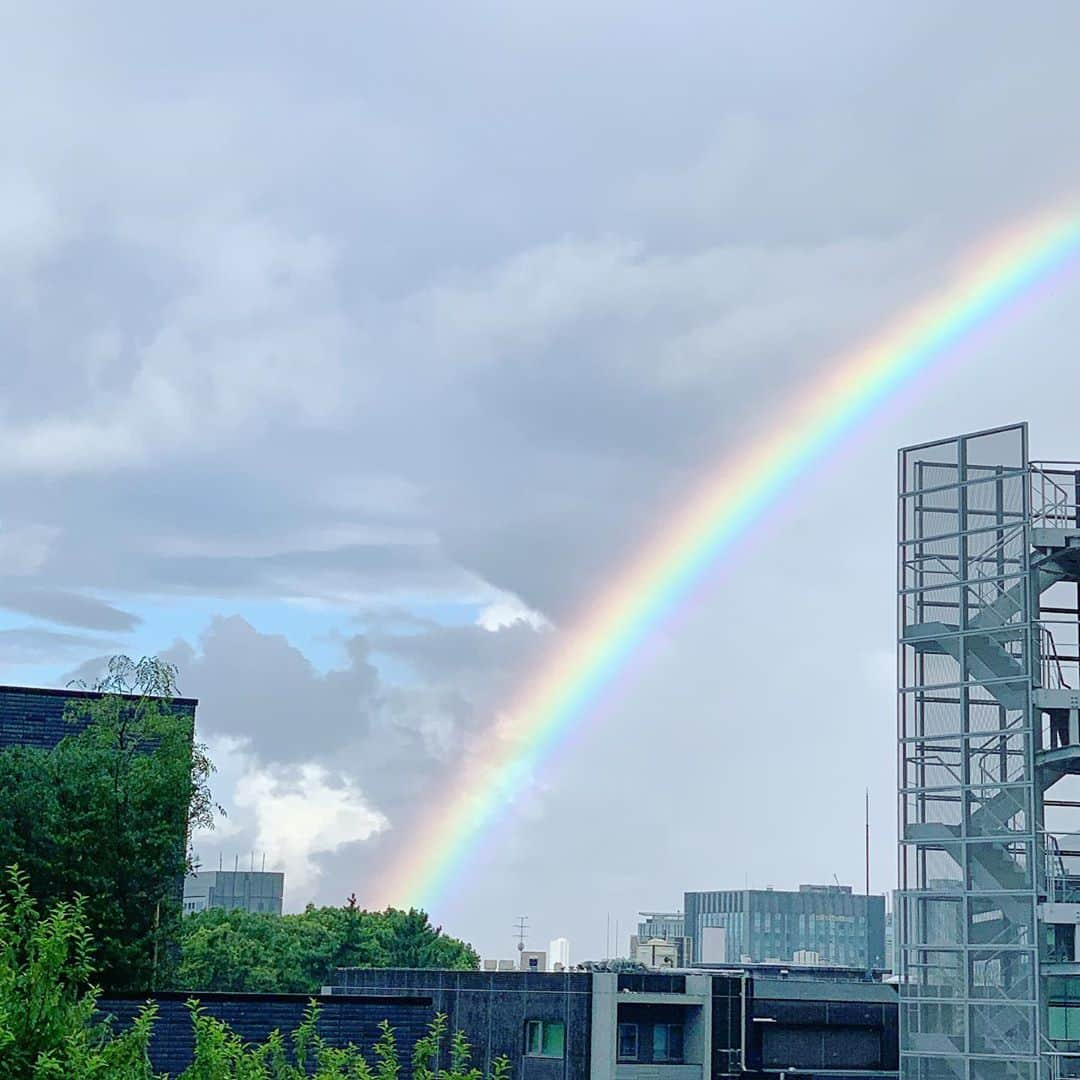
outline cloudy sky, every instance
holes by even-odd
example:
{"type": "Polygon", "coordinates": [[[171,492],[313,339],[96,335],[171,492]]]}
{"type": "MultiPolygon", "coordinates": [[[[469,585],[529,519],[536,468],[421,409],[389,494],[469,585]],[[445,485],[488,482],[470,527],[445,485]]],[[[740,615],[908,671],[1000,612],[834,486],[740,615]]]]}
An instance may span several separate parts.
{"type": "MultiPolygon", "coordinates": [[[[289,907],[365,895],[465,761],[480,751],[503,710],[629,556],[658,532],[702,476],[735,454],[842,354],[898,312],[947,286],[954,261],[997,231],[1080,192],[1078,4],[816,3],[325,3],[299,11],[286,5],[5,4],[0,157],[0,680],[57,686],[115,651],[174,659],[220,769],[215,790],[230,817],[198,846],[205,865],[251,859],[286,868],[289,907]]],[[[683,889],[862,879],[862,791],[871,788],[875,888],[895,882],[893,636],[895,448],[904,443],[1028,418],[1036,457],[1079,457],[1080,280],[1072,276],[952,360],[799,485],[622,681],[616,707],[585,722],[508,806],[432,911],[436,920],[493,956],[511,955],[515,917],[529,915],[536,944],[568,935],[576,958],[603,953],[608,915],[624,939],[637,909],[678,907],[683,889]]]]}

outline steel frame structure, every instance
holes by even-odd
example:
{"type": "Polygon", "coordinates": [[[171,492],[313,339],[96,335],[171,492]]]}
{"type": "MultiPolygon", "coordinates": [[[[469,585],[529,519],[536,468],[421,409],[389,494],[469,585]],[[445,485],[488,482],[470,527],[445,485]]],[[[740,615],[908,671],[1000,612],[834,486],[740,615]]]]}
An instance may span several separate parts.
{"type": "Polygon", "coordinates": [[[1046,924],[1080,916],[1080,878],[1072,881],[1058,842],[1045,828],[1045,791],[1064,776],[1080,772],[1080,691],[1070,690],[1048,618],[1058,612],[1074,631],[1080,610],[1043,604],[1059,583],[1080,581],[1080,524],[1076,495],[1080,471],[1036,466],[1029,459],[1027,425],[1019,424],[906,448],[899,454],[898,665],[898,767],[900,862],[897,913],[901,993],[901,1074],[904,1080],[1039,1080],[1071,1073],[1067,1050],[1048,1038],[1046,980],[1051,971],[1080,975],[1080,962],[1057,967],[1045,953],[1046,924]]]}

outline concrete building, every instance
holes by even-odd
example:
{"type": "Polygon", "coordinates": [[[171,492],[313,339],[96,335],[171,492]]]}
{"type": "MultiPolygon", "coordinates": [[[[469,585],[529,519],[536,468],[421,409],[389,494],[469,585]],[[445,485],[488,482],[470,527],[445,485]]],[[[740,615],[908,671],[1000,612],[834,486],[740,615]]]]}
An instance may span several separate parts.
{"type": "Polygon", "coordinates": [[[354,1000],[423,1001],[428,1012],[445,1012],[451,1030],[462,1029],[475,1051],[474,1065],[486,1072],[497,1055],[509,1056],[514,1080],[711,1080],[726,1077],[762,1078],[786,1075],[818,1079],[898,1076],[896,988],[845,972],[798,973],[776,968],[769,970],[684,971],[649,974],[618,974],[607,972],[507,973],[361,969],[340,969],[324,992],[354,1000]]]}
{"type": "Polygon", "coordinates": [[[819,963],[877,970],[885,969],[885,897],[856,895],[849,886],[825,885],[802,885],[797,892],[766,890],[688,892],[684,894],[685,927],[693,964],[728,964],[778,962],[795,963],[797,953],[809,954],[819,963]]]}
{"type": "Polygon", "coordinates": [[[1080,464],[1034,462],[1029,458],[1027,425],[1020,424],[901,449],[899,456],[899,688],[900,888],[896,912],[901,984],[906,1000],[901,1019],[903,1076],[999,1080],[1035,1080],[1080,1075],[1080,963],[1076,928],[1080,918],[1080,843],[1076,781],[1080,765],[1080,464]]]}
{"type": "Polygon", "coordinates": [[[685,920],[682,912],[638,912],[642,921],[638,924],[637,933],[630,937],[629,958],[654,966],[688,967],[692,961],[691,943],[685,932],[685,920]],[[670,964],[660,965],[641,958],[654,954],[672,958],[670,964]],[[669,947],[656,951],[657,942],[669,947]]]}
{"type": "Polygon", "coordinates": [[[183,908],[185,915],[212,908],[278,915],[282,914],[284,883],[284,873],[266,871],[218,871],[201,871],[187,876],[184,885],[183,908]]]}

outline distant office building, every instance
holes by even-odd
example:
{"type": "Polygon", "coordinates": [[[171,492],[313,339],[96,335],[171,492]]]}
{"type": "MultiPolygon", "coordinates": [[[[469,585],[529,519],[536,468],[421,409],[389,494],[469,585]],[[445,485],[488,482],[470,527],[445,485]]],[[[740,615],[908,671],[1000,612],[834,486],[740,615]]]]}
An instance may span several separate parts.
{"type": "Polygon", "coordinates": [[[559,937],[550,941],[548,953],[551,971],[570,970],[570,944],[567,938],[559,937]]]}
{"type": "MultiPolygon", "coordinates": [[[[689,966],[692,956],[689,939],[686,935],[684,916],[682,912],[638,912],[642,920],[638,925],[636,934],[630,937],[630,957],[653,966],[671,966],[680,967],[689,966]],[[672,964],[654,965],[648,960],[640,959],[639,954],[644,948],[644,955],[653,955],[649,948],[657,942],[663,943],[674,948],[672,964]]],[[[660,950],[666,958],[669,954],[668,950],[660,950]]]]}
{"type": "Polygon", "coordinates": [[[256,913],[282,915],[284,874],[280,872],[254,871],[199,871],[186,877],[184,887],[184,913],[189,914],[213,908],[228,910],[240,910],[256,913]]]}
{"type": "Polygon", "coordinates": [[[885,896],[854,895],[850,886],[824,885],[801,885],[798,892],[763,890],[689,892],[685,894],[685,929],[690,942],[690,964],[725,964],[787,962],[796,963],[796,953],[815,954],[821,964],[885,969],[885,896]]]}
{"type": "MultiPolygon", "coordinates": [[[[21,745],[47,750],[54,748],[63,738],[78,733],[86,727],[85,721],[71,721],[64,716],[67,708],[72,702],[98,699],[105,695],[93,691],[13,686],[0,686],[0,749],[10,746],[21,745]]],[[[197,699],[173,698],[170,704],[175,713],[185,715],[194,721],[197,699]]]]}

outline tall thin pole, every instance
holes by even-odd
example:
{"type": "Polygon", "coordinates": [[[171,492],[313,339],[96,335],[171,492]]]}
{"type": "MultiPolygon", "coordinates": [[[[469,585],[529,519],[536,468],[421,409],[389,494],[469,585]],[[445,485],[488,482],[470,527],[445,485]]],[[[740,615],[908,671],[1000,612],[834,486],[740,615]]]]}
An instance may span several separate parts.
{"type": "Polygon", "coordinates": [[[605,948],[605,959],[611,959],[610,944],[610,921],[611,923],[610,912],[606,915],[605,948]]]}
{"type": "Polygon", "coordinates": [[[869,790],[867,786],[865,794],[865,872],[866,894],[865,919],[866,933],[866,968],[868,972],[872,969],[873,960],[871,956],[870,935],[870,909],[869,905],[870,893],[870,832],[869,809],[869,790]]]}
{"type": "Polygon", "coordinates": [[[870,897],[870,829],[869,806],[869,791],[867,787],[865,797],[865,866],[866,896],[870,897]]]}

